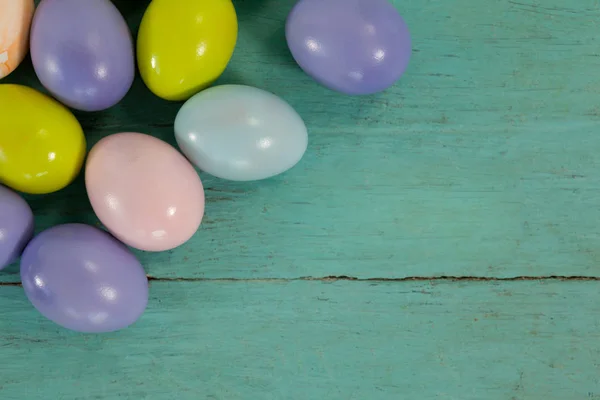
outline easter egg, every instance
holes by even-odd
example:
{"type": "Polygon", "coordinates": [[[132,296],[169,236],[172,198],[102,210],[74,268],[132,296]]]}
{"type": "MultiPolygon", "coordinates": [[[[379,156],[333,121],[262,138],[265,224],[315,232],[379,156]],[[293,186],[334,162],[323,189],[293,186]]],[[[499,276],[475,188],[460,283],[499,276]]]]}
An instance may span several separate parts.
{"type": "Polygon", "coordinates": [[[35,71],[42,84],[52,95],[71,108],[86,111],[97,111],[106,109],[118,103],[126,95],[134,80],[135,64],[133,46],[131,34],[124,19],[116,7],[108,0],[42,0],[37,9],[32,23],[31,36],[31,55],[35,71]]]}
{"type": "Polygon", "coordinates": [[[25,249],[21,258],[20,271],[24,291],[33,306],[45,317],[61,326],[74,331],[95,333],[115,331],[131,325],[144,313],[148,300],[148,280],[140,263],[127,247],[106,232],[92,226],[80,224],[65,224],[48,229],[34,237],[25,249]]]}
{"type": "Polygon", "coordinates": [[[2,124],[0,124],[0,182],[18,191],[33,194],[43,194],[57,191],[68,185],[79,174],[86,153],[86,141],[80,124],[68,109],[53,99],[29,87],[11,84],[1,84],[0,89],[0,102],[2,109],[2,124]]]}
{"type": "Polygon", "coordinates": [[[166,100],[184,100],[208,86],[222,74],[232,56],[236,42],[238,29],[236,13],[231,0],[213,0],[209,1],[187,0],[153,0],[145,12],[139,29],[137,43],[137,60],[142,79],[153,93],[166,100]]]}
{"type": "Polygon", "coordinates": [[[32,237],[34,229],[34,220],[32,210],[24,199],[16,193],[4,186],[0,185],[0,270],[7,266],[18,258],[25,246],[32,237]]]}
{"type": "Polygon", "coordinates": [[[407,26],[395,7],[387,0],[299,0],[287,18],[286,27],[286,36],[289,48],[295,60],[305,72],[326,87],[350,95],[365,95],[382,91],[391,86],[401,77],[408,65],[411,52],[411,41],[407,26]]]}
{"type": "Polygon", "coordinates": [[[22,62],[26,55],[29,48],[29,32],[34,10],[34,0],[0,0],[0,79],[11,73],[22,62]]]}
{"type": "Polygon", "coordinates": [[[128,132],[111,135],[99,141],[92,149],[88,157],[85,174],[87,192],[92,206],[97,216],[110,232],[123,242],[137,249],[148,251],[162,251],[174,248],[189,240],[199,227],[204,213],[204,190],[198,174],[190,163],[174,148],[161,140],[145,134],[128,132]]]}
{"type": "Polygon", "coordinates": [[[306,151],[308,139],[307,130],[303,120],[289,104],[272,93],[257,88],[240,85],[224,85],[211,88],[197,94],[187,101],[178,112],[175,122],[176,140],[183,153],[200,169],[219,178],[237,181],[245,181],[265,179],[281,173],[296,165],[306,151]]]}

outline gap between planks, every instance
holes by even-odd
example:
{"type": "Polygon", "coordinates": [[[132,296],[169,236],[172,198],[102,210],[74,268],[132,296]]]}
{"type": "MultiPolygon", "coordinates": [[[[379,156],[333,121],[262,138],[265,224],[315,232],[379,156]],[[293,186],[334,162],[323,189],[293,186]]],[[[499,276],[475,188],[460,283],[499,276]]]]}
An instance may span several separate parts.
{"type": "MultiPolygon", "coordinates": [[[[147,279],[151,282],[256,282],[260,283],[271,282],[314,281],[330,282],[341,281],[364,282],[428,282],[451,281],[449,282],[462,281],[505,282],[516,281],[600,281],[600,277],[586,276],[526,276],[504,277],[451,276],[435,276],[429,277],[421,276],[417,276],[398,278],[360,278],[349,276],[302,277],[294,278],[180,278],[154,277],[149,275],[147,279]]],[[[0,286],[21,286],[21,282],[0,282],[0,286]]]]}

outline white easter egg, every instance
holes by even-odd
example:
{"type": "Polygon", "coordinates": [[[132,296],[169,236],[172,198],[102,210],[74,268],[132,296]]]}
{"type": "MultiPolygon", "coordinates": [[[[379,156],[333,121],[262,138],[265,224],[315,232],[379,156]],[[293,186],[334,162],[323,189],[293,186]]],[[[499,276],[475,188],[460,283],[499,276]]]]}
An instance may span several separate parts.
{"type": "Polygon", "coordinates": [[[272,93],[253,87],[241,85],[224,85],[213,87],[196,94],[185,103],[178,113],[175,122],[175,132],[177,143],[188,159],[200,169],[216,177],[236,181],[248,181],[265,179],[283,173],[298,163],[307,149],[308,138],[307,129],[303,121],[296,111],[286,102],[272,93]]]}

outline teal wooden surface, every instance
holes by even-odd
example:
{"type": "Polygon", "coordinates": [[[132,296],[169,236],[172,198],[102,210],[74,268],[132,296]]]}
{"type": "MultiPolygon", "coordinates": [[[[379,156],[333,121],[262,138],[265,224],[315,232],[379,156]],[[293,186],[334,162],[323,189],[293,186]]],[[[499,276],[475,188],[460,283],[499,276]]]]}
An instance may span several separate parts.
{"type": "MultiPolygon", "coordinates": [[[[151,276],[151,303],[141,322],[124,331],[100,336],[71,334],[42,319],[27,302],[21,290],[16,265],[0,274],[0,399],[394,399],[428,399],[555,400],[600,399],[598,325],[600,162],[600,44],[598,40],[599,0],[493,1],[394,0],[413,33],[414,53],[410,67],[399,84],[381,95],[349,98],[321,88],[299,70],[289,55],[283,36],[284,22],[293,0],[235,0],[241,29],[235,56],[219,83],[244,83],[271,90],[292,104],[309,126],[310,144],[304,161],[286,174],[268,181],[244,184],[221,181],[202,174],[208,204],[202,228],[189,243],[173,251],[159,254],[137,253],[151,276]]],[[[131,130],[153,134],[174,144],[172,122],[181,103],[169,103],[152,96],[138,78],[127,98],[115,108],[102,113],[77,113],[91,145],[107,134],[131,130]]],[[[37,231],[62,222],[98,223],[86,198],[81,178],[54,196],[28,197],[37,215],[37,231]]],[[[135,32],[148,1],[115,0],[135,32]]],[[[28,60],[7,80],[40,87],[28,60]]]]}
{"type": "MultiPolygon", "coordinates": [[[[269,89],[289,101],[306,121],[310,131],[310,147],[304,160],[291,172],[265,183],[234,184],[205,177],[208,203],[205,223],[192,242],[175,252],[142,257],[150,275],[158,277],[282,277],[345,275],[360,277],[463,276],[509,277],[514,276],[577,275],[596,276],[600,255],[596,226],[600,218],[599,193],[600,146],[598,96],[600,89],[600,52],[597,37],[598,1],[576,0],[565,6],[563,0],[548,0],[535,7],[504,1],[397,1],[398,7],[407,20],[414,39],[414,56],[405,77],[390,91],[373,97],[346,97],[321,88],[298,69],[289,54],[283,37],[284,21],[293,0],[237,0],[240,23],[239,42],[233,60],[220,82],[244,83],[269,89]]],[[[105,113],[78,113],[92,146],[102,136],[127,129],[150,133],[174,143],[172,124],[180,103],[167,103],[151,95],[139,79],[123,103],[105,113]]],[[[39,217],[39,230],[62,221],[96,222],[79,181],[68,189],[53,196],[32,200],[39,217]]],[[[117,1],[133,28],[137,25],[148,1],[117,1]]],[[[40,87],[30,66],[23,66],[11,79],[40,87]]],[[[18,281],[18,276],[4,274],[4,281],[18,281]]]]}
{"type": "Polygon", "coordinates": [[[130,329],[109,335],[83,335],[67,332],[33,315],[18,286],[0,291],[3,344],[0,349],[5,358],[0,367],[2,399],[147,399],[151,400],[244,399],[323,399],[334,400],[443,399],[447,400],[516,399],[600,399],[599,330],[600,295],[595,282],[523,282],[501,283],[479,282],[385,282],[379,283],[282,281],[273,283],[249,282],[153,282],[149,311],[130,329]]]}

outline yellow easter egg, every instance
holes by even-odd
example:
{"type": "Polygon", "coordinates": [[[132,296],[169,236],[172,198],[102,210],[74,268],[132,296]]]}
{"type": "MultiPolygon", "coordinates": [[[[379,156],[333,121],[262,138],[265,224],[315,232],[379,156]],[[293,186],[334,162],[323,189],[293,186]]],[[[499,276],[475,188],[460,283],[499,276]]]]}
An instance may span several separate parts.
{"type": "Polygon", "coordinates": [[[71,183],[80,172],[86,151],[86,141],[81,126],[73,114],[64,106],[53,99],[31,88],[13,84],[0,84],[0,108],[2,116],[0,126],[0,183],[19,191],[32,194],[43,194],[58,191],[71,183]]]}
{"type": "Polygon", "coordinates": [[[237,17],[231,0],[152,0],[144,15],[138,32],[137,47],[137,59],[141,77],[149,89],[158,96],[167,100],[184,100],[213,83],[224,71],[234,51],[238,30],[237,17]]]}
{"type": "Polygon", "coordinates": [[[24,60],[29,48],[29,32],[34,10],[34,0],[0,0],[0,79],[11,73],[24,60]]]}

